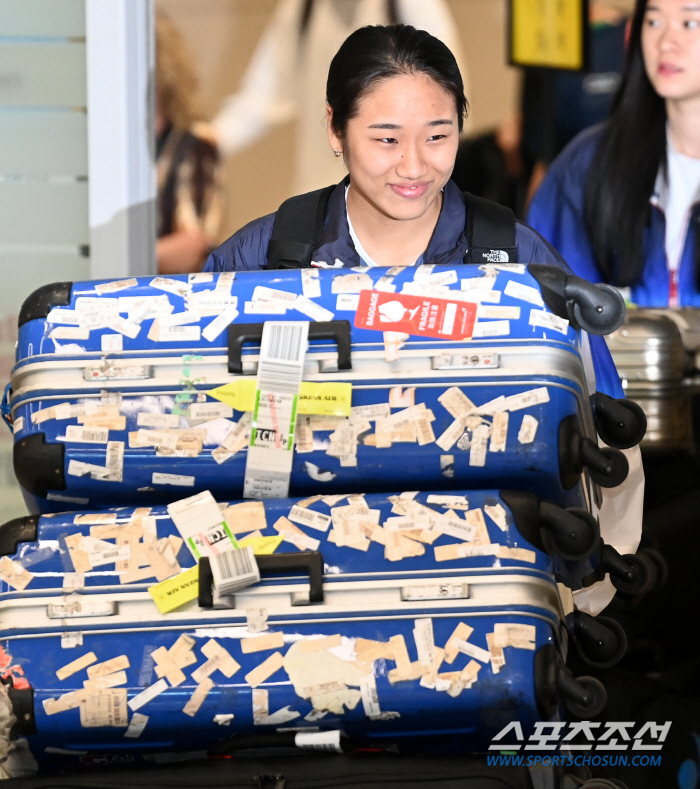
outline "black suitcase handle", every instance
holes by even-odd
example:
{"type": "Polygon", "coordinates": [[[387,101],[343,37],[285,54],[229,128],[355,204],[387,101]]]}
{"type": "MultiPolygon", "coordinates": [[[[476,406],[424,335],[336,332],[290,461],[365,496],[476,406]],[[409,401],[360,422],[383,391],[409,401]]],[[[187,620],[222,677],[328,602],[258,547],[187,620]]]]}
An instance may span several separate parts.
{"type": "MultiPolygon", "coordinates": [[[[313,322],[309,324],[308,340],[332,340],[336,342],[338,349],[338,370],[352,370],[351,355],[351,323],[346,320],[324,322],[313,322]]],[[[243,375],[242,355],[242,347],[244,343],[261,343],[264,323],[258,324],[242,324],[229,326],[228,343],[228,371],[232,374],[243,375]]]]}
{"type": "MultiPolygon", "coordinates": [[[[323,581],[324,565],[322,554],[318,551],[309,552],[261,555],[255,557],[261,576],[277,573],[292,572],[306,572],[309,576],[309,603],[322,603],[324,599],[323,581]]],[[[213,608],[213,578],[209,558],[204,557],[199,559],[199,586],[198,603],[200,608],[213,608]]]]}

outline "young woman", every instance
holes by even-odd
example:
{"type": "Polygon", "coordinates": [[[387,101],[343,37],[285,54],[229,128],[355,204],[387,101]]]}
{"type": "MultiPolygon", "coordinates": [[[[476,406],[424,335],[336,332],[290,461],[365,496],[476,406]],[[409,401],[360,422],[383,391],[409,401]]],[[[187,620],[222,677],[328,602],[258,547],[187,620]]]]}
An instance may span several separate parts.
{"type": "Polygon", "coordinates": [[[576,274],[593,281],[604,281],[630,290],[631,301],[642,306],[700,306],[700,248],[696,229],[700,218],[700,2],[696,0],[637,0],[631,31],[625,73],[608,122],[581,133],[554,162],[534,199],[527,220],[559,250],[576,274]]]}

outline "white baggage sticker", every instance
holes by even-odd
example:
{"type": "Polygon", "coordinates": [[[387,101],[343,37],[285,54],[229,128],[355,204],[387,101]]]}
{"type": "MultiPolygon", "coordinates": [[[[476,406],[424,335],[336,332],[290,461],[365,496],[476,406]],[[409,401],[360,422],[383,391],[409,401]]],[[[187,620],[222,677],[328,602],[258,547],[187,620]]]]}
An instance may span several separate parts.
{"type": "Polygon", "coordinates": [[[133,714],[127,730],[124,735],[124,737],[131,738],[137,738],[141,736],[148,722],[149,717],[137,712],[133,714]]]}
{"type": "Polygon", "coordinates": [[[489,450],[492,452],[505,452],[506,448],[509,419],[509,414],[505,411],[495,413],[492,424],[491,437],[489,450]]]}
{"type": "Polygon", "coordinates": [[[180,419],[178,415],[173,414],[138,412],[137,417],[137,427],[147,427],[167,429],[178,428],[180,419]]]}
{"type": "Polygon", "coordinates": [[[477,319],[509,319],[518,320],[520,317],[521,307],[492,306],[480,304],[477,309],[477,319]]]}
{"type": "Polygon", "coordinates": [[[473,327],[472,338],[479,338],[503,336],[509,336],[511,332],[509,320],[503,320],[485,321],[478,320],[473,327]]]}
{"type": "Polygon", "coordinates": [[[235,278],[235,271],[230,271],[228,272],[222,272],[218,274],[216,285],[216,291],[227,291],[229,294],[235,278]]]}
{"type": "Polygon", "coordinates": [[[135,712],[147,703],[168,689],[168,683],[164,678],[160,678],[157,682],[150,686],[130,700],[128,703],[128,707],[135,712]]]}
{"type": "Polygon", "coordinates": [[[192,323],[199,323],[201,316],[198,312],[190,311],[185,311],[183,312],[159,316],[159,324],[161,328],[166,327],[191,324],[192,323]]]}
{"type": "Polygon", "coordinates": [[[110,320],[107,325],[111,329],[134,340],[139,334],[141,329],[140,324],[121,317],[119,317],[110,320]]]}
{"type": "Polygon", "coordinates": [[[466,496],[431,494],[427,498],[427,504],[436,504],[442,507],[459,510],[469,510],[469,502],[466,496]]]}
{"type": "Polygon", "coordinates": [[[438,402],[456,419],[468,416],[477,409],[475,405],[458,387],[454,386],[446,390],[443,394],[438,397],[438,402]]]}
{"type": "Polygon", "coordinates": [[[90,329],[77,326],[58,326],[49,332],[49,338],[55,340],[87,340],[90,336],[90,329]]]}
{"type": "Polygon", "coordinates": [[[469,466],[484,467],[486,464],[486,457],[490,428],[488,425],[479,425],[473,432],[473,434],[470,451],[469,466]]]}
{"type": "Polygon", "coordinates": [[[199,342],[201,338],[201,330],[199,326],[172,326],[159,328],[157,332],[156,342],[199,342]]]}
{"type": "Polygon", "coordinates": [[[194,419],[199,419],[212,420],[222,418],[229,419],[233,419],[233,408],[223,403],[217,402],[205,402],[203,403],[192,403],[189,408],[189,418],[194,419]]]}
{"type": "Polygon", "coordinates": [[[315,298],[320,298],[322,294],[319,276],[319,270],[311,268],[309,269],[302,269],[301,272],[302,292],[305,297],[310,299],[315,298]]]}
{"type": "Polygon", "coordinates": [[[336,311],[357,311],[359,300],[359,294],[341,293],[337,295],[336,304],[336,311]]]}
{"type": "Polygon", "coordinates": [[[285,315],[287,312],[287,307],[272,302],[262,301],[255,302],[251,301],[246,301],[244,304],[244,314],[285,315]]]}
{"type": "Polygon", "coordinates": [[[253,292],[252,301],[257,302],[263,301],[281,305],[287,308],[292,308],[298,296],[296,293],[270,288],[263,286],[256,286],[253,292]]]}
{"type": "Polygon", "coordinates": [[[193,287],[190,283],[163,277],[156,277],[149,283],[150,287],[172,293],[179,296],[183,297],[193,289],[193,287]]]}
{"type": "Polygon", "coordinates": [[[503,292],[508,296],[540,306],[545,306],[539,289],[511,280],[506,285],[503,292]]]}
{"type": "Polygon", "coordinates": [[[415,620],[415,626],[413,632],[414,639],[418,656],[419,662],[426,666],[432,667],[435,661],[435,652],[436,652],[434,640],[433,623],[431,618],[421,618],[415,620]]]}
{"type": "Polygon", "coordinates": [[[338,275],[333,277],[331,292],[334,294],[358,294],[363,290],[373,290],[373,280],[367,273],[352,273],[354,274],[338,275]]]}
{"type": "Polygon", "coordinates": [[[505,623],[498,623],[494,625],[494,630],[493,645],[499,647],[511,647],[532,650],[536,648],[536,627],[532,625],[509,624],[505,623]]]}
{"type": "Polygon", "coordinates": [[[61,649],[69,649],[84,645],[83,644],[83,635],[81,631],[75,632],[66,632],[61,635],[61,649]]]}
{"type": "Polygon", "coordinates": [[[127,702],[127,688],[118,688],[103,691],[98,695],[92,695],[88,693],[84,701],[79,705],[81,727],[126,727],[128,723],[127,702]]]}
{"type": "Polygon", "coordinates": [[[530,415],[524,415],[518,434],[518,441],[522,444],[528,444],[533,442],[536,436],[539,423],[537,419],[530,415]]]}
{"type": "Polygon", "coordinates": [[[31,573],[18,562],[9,558],[8,556],[3,556],[0,560],[0,579],[18,591],[23,591],[35,576],[31,573]]]}
{"type": "Polygon", "coordinates": [[[20,416],[15,418],[12,425],[13,433],[16,435],[24,429],[24,416],[20,416]]]}
{"type": "Polygon", "coordinates": [[[204,284],[208,283],[213,282],[214,278],[214,274],[209,272],[197,272],[188,274],[188,283],[193,285],[196,284],[204,284]]]}
{"type": "Polygon", "coordinates": [[[94,652],[89,652],[60,668],[55,672],[58,679],[62,681],[98,661],[98,659],[94,652]]]}
{"type": "Polygon", "coordinates": [[[514,411],[533,406],[539,404],[549,402],[550,399],[547,387],[540,387],[517,395],[513,395],[506,397],[506,406],[508,411],[514,411]]]}
{"type": "Polygon", "coordinates": [[[530,310],[529,323],[531,326],[554,330],[566,336],[569,328],[569,321],[551,313],[541,310],[530,310]]]}
{"type": "Polygon", "coordinates": [[[105,428],[88,428],[78,425],[70,425],[66,427],[65,436],[67,441],[79,443],[89,443],[106,444],[109,439],[109,430],[105,428]]]}
{"type": "Polygon", "coordinates": [[[95,285],[95,291],[100,295],[107,293],[111,293],[126,289],[137,287],[138,283],[137,279],[133,278],[122,280],[103,283],[99,283],[95,285]]]}
{"type": "Polygon", "coordinates": [[[288,517],[290,521],[321,531],[327,531],[331,523],[331,516],[320,513],[297,505],[293,505],[289,513],[288,517]]]}
{"type": "Polygon", "coordinates": [[[260,575],[252,545],[240,548],[235,548],[214,552],[210,556],[211,569],[215,588],[219,594],[224,596],[233,594],[237,591],[260,581],[260,575]]]}
{"type": "Polygon", "coordinates": [[[334,317],[334,313],[304,296],[298,296],[293,305],[294,309],[310,318],[314,321],[318,322],[331,321],[334,317]]]}
{"type": "Polygon", "coordinates": [[[457,649],[460,652],[483,663],[489,663],[491,658],[489,650],[477,646],[465,640],[455,639],[452,643],[453,647],[457,649]]]}
{"type": "Polygon", "coordinates": [[[101,350],[104,352],[119,352],[123,351],[123,336],[120,334],[106,334],[101,336],[101,350]]]}
{"type": "Polygon", "coordinates": [[[179,475],[154,472],[152,475],[152,484],[159,484],[179,486],[189,487],[193,487],[195,483],[195,476],[179,475]]]}
{"type": "Polygon", "coordinates": [[[234,307],[229,307],[206,326],[202,332],[202,336],[209,342],[213,342],[229,325],[235,321],[239,314],[238,310],[234,307]]]}
{"type": "Polygon", "coordinates": [[[484,505],[483,510],[504,533],[508,530],[507,517],[506,511],[500,503],[493,505],[484,505]]]}
{"type": "Polygon", "coordinates": [[[442,450],[446,452],[450,450],[462,435],[465,429],[463,418],[459,418],[454,420],[452,424],[437,438],[436,443],[442,450]]]}
{"type": "Polygon", "coordinates": [[[244,485],[244,498],[264,499],[271,498],[285,498],[288,494],[293,458],[294,437],[297,405],[305,356],[308,343],[309,322],[280,322],[268,321],[264,324],[258,368],[256,399],[246,465],[244,485]]]}
{"type": "Polygon", "coordinates": [[[207,677],[202,680],[197,686],[182,711],[189,716],[194,717],[209,693],[214,686],[214,681],[207,677]]]}
{"type": "Polygon", "coordinates": [[[340,743],[341,733],[340,729],[331,731],[309,732],[299,732],[295,734],[295,747],[302,749],[313,750],[337,753],[344,753],[340,743]]]}
{"type": "Polygon", "coordinates": [[[70,309],[54,308],[50,310],[45,322],[52,324],[64,324],[73,326],[77,326],[79,322],[79,318],[76,310],[70,309]]]}

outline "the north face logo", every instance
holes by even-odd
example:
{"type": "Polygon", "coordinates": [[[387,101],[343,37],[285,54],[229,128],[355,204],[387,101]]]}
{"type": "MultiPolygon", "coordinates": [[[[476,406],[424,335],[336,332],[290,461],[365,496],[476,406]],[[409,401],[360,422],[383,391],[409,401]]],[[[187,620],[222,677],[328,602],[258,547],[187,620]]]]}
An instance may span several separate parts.
{"type": "Polygon", "coordinates": [[[504,250],[491,250],[488,252],[483,252],[482,255],[485,260],[490,263],[505,263],[509,262],[509,254],[504,250]]]}

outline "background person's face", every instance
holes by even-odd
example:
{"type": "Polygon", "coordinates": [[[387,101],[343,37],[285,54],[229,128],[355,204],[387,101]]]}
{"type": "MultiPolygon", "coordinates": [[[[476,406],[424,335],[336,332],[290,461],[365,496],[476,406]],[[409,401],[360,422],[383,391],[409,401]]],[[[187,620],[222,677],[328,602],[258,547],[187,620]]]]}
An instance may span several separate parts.
{"type": "Polygon", "coordinates": [[[642,51],[647,74],[656,92],[664,99],[681,101],[700,98],[700,0],[648,0],[641,36],[642,51]]]}
{"type": "Polygon", "coordinates": [[[348,122],[345,142],[331,136],[333,146],[344,150],[353,187],[380,212],[393,219],[406,220],[420,218],[433,206],[453,170],[459,139],[458,120],[454,98],[425,74],[399,76],[380,82],[360,100],[358,114],[348,122]]]}

